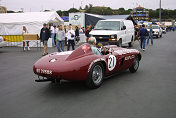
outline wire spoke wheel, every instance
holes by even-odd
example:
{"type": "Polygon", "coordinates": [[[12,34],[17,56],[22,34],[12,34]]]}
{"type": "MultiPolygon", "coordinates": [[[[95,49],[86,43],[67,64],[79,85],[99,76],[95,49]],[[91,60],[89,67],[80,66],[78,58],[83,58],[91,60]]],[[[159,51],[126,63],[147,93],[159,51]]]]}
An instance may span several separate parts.
{"type": "Polygon", "coordinates": [[[89,72],[89,75],[87,80],[85,81],[88,88],[94,89],[100,87],[103,81],[104,75],[104,67],[102,63],[100,62],[96,62],[98,63],[93,64],[89,72]]]}
{"type": "Polygon", "coordinates": [[[93,70],[92,75],[92,79],[95,84],[99,84],[101,82],[103,75],[102,76],[103,71],[100,65],[96,65],[93,70]]]}

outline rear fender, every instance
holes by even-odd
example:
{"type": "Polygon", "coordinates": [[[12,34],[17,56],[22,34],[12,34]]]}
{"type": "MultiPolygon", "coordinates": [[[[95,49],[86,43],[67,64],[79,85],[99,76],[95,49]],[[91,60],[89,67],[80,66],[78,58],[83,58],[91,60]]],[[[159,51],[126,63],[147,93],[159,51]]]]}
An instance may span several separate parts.
{"type": "MultiPolygon", "coordinates": [[[[106,60],[104,58],[100,58],[98,59],[94,59],[96,60],[92,61],[90,65],[89,64],[88,72],[90,72],[90,70],[93,64],[97,63],[98,62],[102,63],[104,67],[105,70],[106,68],[106,64],[107,66],[106,60]]],[[[106,73],[106,70],[105,71],[106,73]]]]}

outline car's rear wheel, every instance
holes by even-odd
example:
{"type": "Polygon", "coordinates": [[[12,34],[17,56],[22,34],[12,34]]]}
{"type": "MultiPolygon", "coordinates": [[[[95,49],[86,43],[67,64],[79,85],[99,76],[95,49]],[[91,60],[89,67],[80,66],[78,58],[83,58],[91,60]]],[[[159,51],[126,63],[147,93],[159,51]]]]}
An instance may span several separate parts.
{"type": "Polygon", "coordinates": [[[89,88],[94,89],[100,87],[103,81],[104,75],[104,68],[102,64],[103,63],[98,62],[98,63],[93,64],[90,70],[88,78],[86,81],[86,86],[89,88]]]}
{"type": "Polygon", "coordinates": [[[139,65],[139,59],[137,55],[136,58],[135,58],[133,63],[131,67],[130,66],[129,70],[131,73],[135,73],[138,69],[139,65]]]}

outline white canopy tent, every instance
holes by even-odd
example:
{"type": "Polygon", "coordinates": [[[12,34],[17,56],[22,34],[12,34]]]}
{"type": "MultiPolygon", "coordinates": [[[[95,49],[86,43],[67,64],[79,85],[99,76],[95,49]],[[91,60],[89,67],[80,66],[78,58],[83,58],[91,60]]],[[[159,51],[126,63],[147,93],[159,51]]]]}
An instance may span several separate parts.
{"type": "Polygon", "coordinates": [[[30,34],[31,33],[39,34],[42,27],[44,23],[49,24],[47,23],[52,23],[56,25],[60,24],[64,24],[64,22],[60,16],[55,12],[28,12],[24,13],[10,13],[0,14],[0,35],[21,35],[22,33],[22,27],[25,26],[30,34]]]}

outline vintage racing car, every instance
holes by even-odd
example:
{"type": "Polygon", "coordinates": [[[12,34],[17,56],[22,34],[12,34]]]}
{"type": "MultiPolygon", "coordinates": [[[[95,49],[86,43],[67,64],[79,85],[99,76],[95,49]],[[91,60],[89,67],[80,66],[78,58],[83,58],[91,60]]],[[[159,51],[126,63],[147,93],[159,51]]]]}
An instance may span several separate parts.
{"type": "Polygon", "coordinates": [[[98,88],[102,83],[104,78],[116,73],[122,70],[128,69],[133,73],[137,71],[139,66],[139,62],[141,59],[141,55],[139,51],[135,49],[129,49],[117,47],[116,45],[101,46],[101,51],[98,47],[97,50],[101,53],[97,54],[94,54],[91,47],[88,43],[85,43],[73,51],[59,52],[55,52],[45,56],[40,59],[34,64],[33,69],[34,73],[38,75],[39,77],[40,78],[34,81],[39,82],[51,81],[70,80],[84,80],[86,84],[89,88],[98,88]]]}

